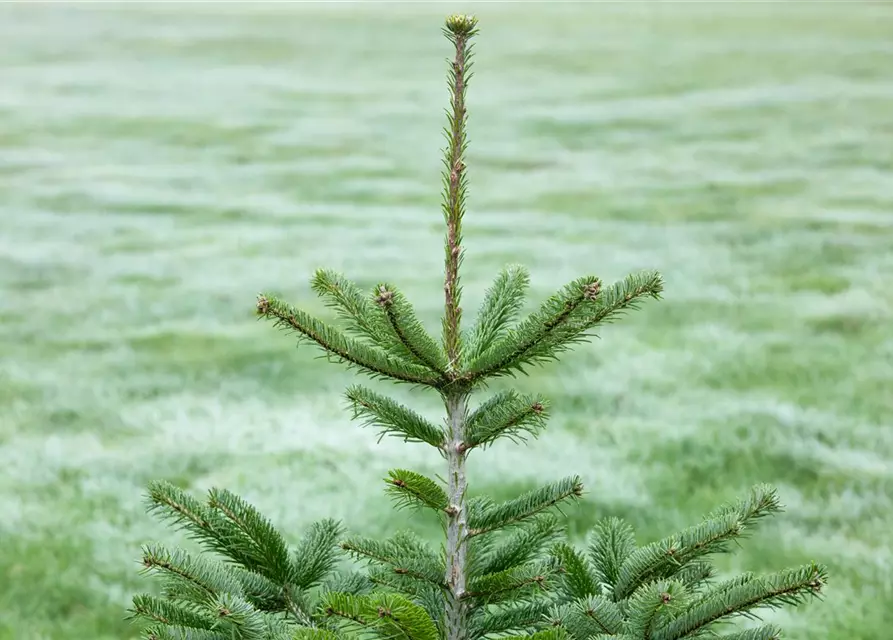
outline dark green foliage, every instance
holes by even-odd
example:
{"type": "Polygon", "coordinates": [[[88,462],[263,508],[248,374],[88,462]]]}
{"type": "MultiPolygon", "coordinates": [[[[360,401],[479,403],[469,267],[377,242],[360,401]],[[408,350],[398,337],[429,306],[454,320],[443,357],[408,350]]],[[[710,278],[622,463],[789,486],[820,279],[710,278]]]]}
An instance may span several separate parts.
{"type": "Polygon", "coordinates": [[[498,572],[475,577],[470,580],[466,597],[474,599],[476,605],[497,603],[509,600],[517,601],[536,595],[545,593],[551,586],[552,581],[557,578],[559,570],[558,562],[542,562],[537,564],[526,563],[498,572]]]}
{"type": "MultiPolygon", "coordinates": [[[[780,510],[774,490],[762,484],[753,488],[747,498],[710,514],[703,522],[657,542],[637,547],[633,530],[628,524],[617,518],[605,519],[594,528],[587,557],[565,544],[556,545],[552,552],[564,570],[559,600],[565,603],[552,610],[553,622],[566,628],[574,640],[587,640],[592,637],[635,638],[642,640],[671,640],[700,637],[706,632],[715,632],[714,626],[741,616],[752,616],[757,609],[799,604],[820,592],[826,581],[825,568],[813,564],[760,577],[746,573],[714,584],[713,571],[709,563],[709,555],[730,551],[730,542],[740,539],[760,518],[780,510]]],[[[774,628],[764,627],[753,636],[741,635],[746,638],[773,637],[774,628]]]]}
{"type": "Polygon", "coordinates": [[[485,447],[502,436],[515,441],[524,441],[526,433],[535,436],[546,427],[548,401],[541,397],[522,395],[512,390],[508,390],[495,395],[469,416],[466,428],[466,444],[468,448],[485,447]]]}
{"type": "Polygon", "coordinates": [[[274,298],[262,295],[258,298],[257,311],[260,316],[273,320],[276,327],[296,333],[302,339],[316,344],[329,356],[351,368],[355,368],[375,378],[387,378],[397,381],[422,385],[437,386],[442,380],[438,375],[425,367],[391,354],[381,348],[367,345],[348,336],[341,331],[328,325],[304,312],[274,298]]]}
{"type": "Polygon", "coordinates": [[[230,636],[221,631],[212,631],[174,625],[160,625],[151,627],[146,630],[146,637],[150,640],[229,640],[230,636]]]}
{"type": "Polygon", "coordinates": [[[445,377],[448,366],[446,356],[437,341],[429,335],[417,317],[413,307],[395,287],[387,284],[380,284],[373,293],[376,304],[382,317],[381,324],[387,327],[393,337],[393,342],[406,352],[406,358],[445,377]]]}
{"type": "Polygon", "coordinates": [[[133,598],[133,609],[134,613],[148,620],[152,620],[160,624],[199,629],[211,628],[215,621],[210,612],[193,609],[181,606],[169,600],[148,595],[138,595],[133,598]]]}
{"type": "Polygon", "coordinates": [[[381,638],[404,638],[408,640],[437,640],[440,636],[437,627],[423,608],[401,595],[390,593],[376,593],[368,595],[359,596],[348,594],[329,594],[323,598],[322,611],[340,629],[350,632],[364,632],[371,633],[381,638]]]}
{"type": "Polygon", "coordinates": [[[339,560],[334,551],[342,531],[341,527],[335,520],[328,519],[313,523],[299,542],[293,555],[293,563],[294,571],[292,575],[294,583],[300,588],[306,590],[317,586],[328,576],[333,572],[339,560]]]}
{"type": "Polygon", "coordinates": [[[469,361],[474,361],[490,348],[496,340],[500,340],[516,319],[523,305],[526,292],[529,286],[529,273],[525,267],[518,265],[506,266],[487,291],[473,330],[466,340],[465,358],[469,361]]]}
{"type": "MultiPolygon", "coordinates": [[[[748,498],[735,505],[722,508],[711,514],[701,523],[674,535],[629,552],[618,568],[615,580],[607,580],[613,586],[616,599],[628,597],[637,586],[655,577],[669,577],[686,564],[709,554],[727,551],[730,541],[742,537],[757,520],[780,510],[775,490],[767,486],[758,486],[753,488],[748,498]]],[[[622,543],[627,546],[633,538],[629,537],[622,543]]]]}
{"type": "Polygon", "coordinates": [[[365,425],[376,427],[382,436],[387,435],[403,438],[406,442],[423,442],[438,448],[442,446],[446,438],[443,431],[414,412],[391,399],[361,386],[352,386],[347,390],[346,395],[353,410],[355,419],[362,418],[365,425]]]}
{"type": "Polygon", "coordinates": [[[476,539],[475,544],[480,545],[475,550],[475,558],[469,565],[472,574],[484,575],[498,572],[522,565],[540,557],[549,544],[559,538],[562,533],[562,526],[558,519],[549,513],[531,519],[528,525],[497,541],[492,541],[490,536],[476,539]]]}
{"type": "Polygon", "coordinates": [[[624,619],[622,611],[619,605],[605,598],[595,595],[576,599],[571,603],[556,607],[551,613],[551,624],[564,627],[568,630],[570,637],[581,638],[602,634],[620,634],[624,627],[624,619]]]}
{"type": "MultiPolygon", "coordinates": [[[[817,564],[760,577],[747,574],[716,583],[710,556],[728,551],[758,520],[781,510],[773,488],[757,485],[746,499],[708,515],[699,525],[639,547],[631,526],[618,518],[603,519],[593,530],[584,553],[565,540],[555,511],[583,496],[582,480],[574,475],[498,504],[486,496],[469,498],[466,459],[472,451],[485,449],[502,438],[518,442],[537,436],[546,428],[547,399],[503,389],[470,412],[470,397],[492,379],[526,373],[592,336],[594,330],[663,292],[663,280],[657,271],[636,272],[609,286],[593,275],[574,279],[519,322],[530,278],[521,266],[505,267],[486,293],[472,328],[462,329],[460,270],[463,256],[462,226],[466,209],[466,96],[477,20],[467,16],[451,16],[444,31],[456,51],[449,67],[450,106],[445,138],[442,208],[446,225],[442,337],[429,335],[407,298],[393,284],[380,284],[367,294],[341,274],[318,269],[310,285],[345,325],[342,330],[266,294],[258,297],[256,313],[322,349],[325,355],[375,378],[410,384],[441,396],[447,417],[439,426],[391,398],[363,386],[350,386],[346,394],[355,418],[385,435],[434,446],[447,464],[446,479],[436,480],[409,469],[390,470],[385,483],[398,508],[409,507],[432,511],[444,528],[445,542],[437,551],[408,531],[382,541],[359,535],[344,537],[340,525],[329,519],[312,524],[293,550],[272,523],[241,498],[225,490],[213,489],[204,504],[165,482],[150,485],[150,508],[195,538],[207,554],[192,555],[158,545],[146,547],[142,564],[161,581],[161,596],[136,596],[133,614],[149,623],[147,638],[190,640],[345,640],[349,638],[420,640],[477,640],[481,638],[525,638],[537,640],[669,640],[703,637],[737,616],[751,616],[760,608],[797,604],[822,590],[826,570],[817,564]],[[366,565],[366,573],[336,571],[338,546],[349,557],[366,565]]],[[[777,636],[774,626],[723,635],[736,640],[765,640],[777,636]]]]}
{"type": "Polygon", "coordinates": [[[251,504],[225,490],[212,489],[204,503],[164,481],[150,484],[149,509],[184,529],[208,554],[198,555],[156,544],[144,547],[142,563],[146,572],[156,576],[161,587],[161,596],[138,595],[133,599],[132,615],[149,623],[144,632],[147,638],[239,638],[245,640],[267,640],[292,638],[294,630],[301,627],[317,628],[327,619],[318,612],[318,595],[334,590],[359,594],[367,592],[371,586],[368,578],[357,574],[332,575],[338,561],[337,544],[342,532],[340,525],[330,519],[313,523],[292,552],[280,533],[251,504]]]}
{"type": "Polygon", "coordinates": [[[580,478],[575,476],[548,485],[540,489],[526,493],[515,499],[499,504],[495,504],[485,497],[469,502],[468,526],[469,524],[468,537],[474,537],[523,522],[565,501],[576,499],[582,494],[583,488],[580,478]]]}
{"type": "Polygon", "coordinates": [[[745,630],[740,632],[716,636],[721,640],[779,640],[781,637],[781,632],[779,628],[772,625],[762,626],[757,628],[745,630]]]}
{"type": "Polygon", "coordinates": [[[574,280],[542,304],[539,310],[528,317],[468,364],[468,378],[476,380],[525,372],[527,367],[552,360],[575,344],[585,340],[590,330],[630,309],[636,308],[643,297],[659,298],[663,288],[662,277],[654,271],[631,275],[604,290],[598,277],[588,276],[574,280]]]}
{"type": "Polygon", "coordinates": [[[675,578],[687,586],[693,588],[699,587],[709,580],[713,579],[716,575],[715,569],[709,563],[696,561],[686,565],[675,574],[675,578]]]}
{"type": "Polygon", "coordinates": [[[337,640],[342,637],[337,633],[328,629],[314,628],[309,628],[303,627],[294,631],[293,636],[293,640],[337,640]]]}
{"type": "Polygon", "coordinates": [[[342,275],[330,270],[318,269],[310,283],[315,292],[323,298],[328,306],[333,307],[347,324],[346,331],[365,339],[365,343],[378,347],[396,357],[443,375],[447,364],[437,342],[428,334],[418,319],[411,305],[401,293],[389,284],[378,285],[373,291],[371,296],[364,295],[355,284],[342,275]]]}
{"type": "Polygon", "coordinates": [[[618,518],[610,518],[597,524],[593,532],[589,546],[589,554],[593,564],[596,578],[601,584],[610,585],[616,584],[619,578],[621,568],[632,553],[636,548],[635,536],[632,528],[629,524],[618,518]]]}
{"type": "Polygon", "coordinates": [[[566,594],[573,598],[584,598],[599,593],[601,589],[594,570],[591,570],[585,558],[578,551],[568,544],[564,543],[555,546],[552,551],[564,569],[563,588],[566,594]]]}
{"type": "Polygon", "coordinates": [[[351,537],[340,544],[342,548],[357,559],[367,561],[375,565],[384,566],[397,575],[402,575],[415,580],[423,581],[435,586],[443,586],[445,569],[441,558],[413,534],[406,532],[395,535],[390,540],[381,541],[359,536],[351,537]]]}
{"type": "Polygon", "coordinates": [[[566,635],[563,629],[556,628],[554,629],[548,629],[539,631],[527,636],[510,636],[505,640],[525,638],[527,640],[565,640],[566,635]]]}
{"type": "Polygon", "coordinates": [[[387,491],[394,499],[398,506],[419,507],[426,507],[440,513],[445,512],[449,505],[448,497],[440,485],[433,480],[416,472],[399,469],[389,471],[389,476],[386,480],[388,487],[387,491]]]}
{"type": "Polygon", "coordinates": [[[789,569],[760,577],[747,576],[721,583],[690,602],[684,611],[654,631],[651,637],[655,640],[674,640],[693,636],[712,624],[739,615],[747,615],[756,608],[777,607],[784,605],[798,605],[817,594],[825,584],[827,578],[825,569],[814,564],[793,569],[789,569]]]}
{"type": "Polygon", "coordinates": [[[534,632],[536,628],[542,624],[551,605],[550,601],[542,598],[534,601],[525,600],[496,607],[488,607],[477,610],[471,619],[469,627],[469,637],[476,638],[509,632],[522,633],[534,632]]]}

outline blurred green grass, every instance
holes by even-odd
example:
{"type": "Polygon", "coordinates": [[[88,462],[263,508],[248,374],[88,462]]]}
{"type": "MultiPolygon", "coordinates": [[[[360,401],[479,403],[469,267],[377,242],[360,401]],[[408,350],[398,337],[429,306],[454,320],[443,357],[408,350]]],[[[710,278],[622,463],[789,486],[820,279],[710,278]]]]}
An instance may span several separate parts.
{"type": "MultiPolygon", "coordinates": [[[[439,460],[424,450],[383,441],[349,423],[341,393],[352,378],[252,318],[254,294],[272,288],[295,303],[325,314],[306,284],[314,267],[335,267],[369,287],[380,279],[401,284],[434,329],[440,309],[439,137],[446,97],[440,18],[462,5],[355,4],[244,5],[7,5],[0,9],[0,293],[0,639],[135,637],[123,614],[130,594],[147,586],[136,574],[140,542],[182,539],[143,515],[142,494],[146,481],[163,477],[197,491],[224,485],[256,503],[293,537],[312,519],[333,514],[356,530],[378,534],[396,525],[432,527],[392,513],[375,480],[393,465],[435,470],[439,460]]],[[[789,510],[722,563],[725,570],[768,570],[814,559],[829,563],[833,579],[824,605],[766,615],[788,627],[790,638],[877,640],[893,625],[893,324],[893,125],[892,8],[868,3],[473,5],[483,22],[469,95],[471,203],[467,222],[466,309],[475,308],[495,271],[508,261],[531,267],[534,303],[574,276],[593,271],[609,281],[637,268],[659,268],[667,279],[666,298],[603,330],[603,338],[517,384],[553,399],[552,429],[531,448],[502,446],[470,462],[474,490],[504,496],[567,472],[580,472],[591,490],[585,502],[567,513],[575,537],[605,514],[627,516],[649,540],[685,524],[758,482],[776,483],[789,510]]],[[[433,398],[410,400],[436,416],[433,398]]]]}

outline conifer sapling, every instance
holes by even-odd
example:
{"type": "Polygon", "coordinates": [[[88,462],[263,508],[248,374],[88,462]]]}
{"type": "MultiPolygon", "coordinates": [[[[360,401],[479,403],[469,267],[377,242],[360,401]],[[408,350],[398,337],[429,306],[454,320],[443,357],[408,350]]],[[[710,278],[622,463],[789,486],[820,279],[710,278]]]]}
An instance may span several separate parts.
{"type": "MultiPolygon", "coordinates": [[[[154,482],[149,491],[150,507],[183,528],[217,559],[152,545],[144,550],[144,566],[162,577],[162,595],[135,597],[134,616],[150,621],[145,634],[150,639],[240,640],[332,639],[365,636],[419,640],[474,640],[491,637],[528,636],[543,640],[575,639],[660,640],[701,637],[722,623],[762,607],[796,603],[822,590],[826,570],[816,564],[761,577],[747,574],[716,583],[708,556],[725,551],[758,520],[781,509],[773,489],[758,485],[748,498],[710,514],[702,523],[658,541],[639,546],[629,525],[618,519],[604,519],[592,532],[585,553],[566,542],[553,508],[582,496],[581,478],[573,475],[499,504],[485,497],[468,498],[467,458],[501,439],[523,440],[543,430],[549,408],[546,399],[509,390],[496,393],[473,408],[471,398],[495,378],[514,375],[556,358],[598,327],[662,293],[662,277],[655,271],[633,274],[607,287],[596,276],[584,276],[565,285],[534,312],[519,321],[529,279],[523,266],[506,266],[490,287],[471,327],[463,331],[460,274],[466,195],[466,98],[477,20],[460,14],[447,19],[444,32],[455,51],[449,67],[450,98],[443,177],[443,214],[446,227],[442,334],[439,340],[427,332],[409,300],[392,284],[380,283],[367,295],[341,274],[320,268],[312,278],[312,287],[341,318],[346,328],[338,329],[270,295],[259,295],[256,312],[348,366],[373,377],[412,385],[440,395],[446,412],[441,426],[396,401],[359,384],[345,393],[355,416],[387,435],[434,447],[444,459],[445,484],[407,468],[389,471],[385,487],[397,504],[433,511],[445,527],[439,553],[410,532],[401,532],[384,541],[358,536],[343,537],[340,525],[330,520],[314,523],[293,551],[269,521],[237,495],[214,488],[204,504],[168,483],[154,482]],[[354,558],[369,562],[367,573],[336,572],[336,544],[354,558]]],[[[775,626],[763,626],[722,636],[728,640],[767,640],[779,636],[775,626]]]]}

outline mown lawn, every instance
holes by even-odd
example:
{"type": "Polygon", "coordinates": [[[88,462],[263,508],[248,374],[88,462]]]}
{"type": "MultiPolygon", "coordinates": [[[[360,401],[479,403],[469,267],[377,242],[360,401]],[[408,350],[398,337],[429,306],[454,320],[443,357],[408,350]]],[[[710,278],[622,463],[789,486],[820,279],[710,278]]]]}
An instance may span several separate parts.
{"type": "MultiPolygon", "coordinates": [[[[326,316],[306,283],[316,266],[335,267],[369,287],[381,279],[400,284],[435,329],[441,302],[440,132],[446,98],[441,15],[468,7],[394,4],[21,5],[0,8],[0,407],[0,638],[121,640],[136,636],[124,613],[131,593],[147,587],[135,564],[143,541],[182,539],[144,515],[141,492],[149,479],[165,478],[199,492],[215,484],[241,492],[294,538],[313,519],[333,514],[358,532],[379,533],[418,522],[392,512],[377,480],[393,465],[435,471],[440,460],[422,448],[384,441],[350,423],[340,393],[354,378],[253,318],[254,294],[269,289],[326,316]]],[[[768,615],[798,640],[880,640],[893,628],[893,69],[893,6],[867,3],[716,3],[683,4],[482,4],[476,73],[469,92],[471,205],[466,224],[466,316],[470,318],[492,276],[505,262],[523,262],[533,272],[532,305],[575,276],[593,272],[610,281],[638,268],[659,268],[667,280],[666,298],[603,330],[601,339],[516,384],[553,399],[552,429],[533,447],[500,446],[471,460],[472,487],[501,496],[577,471],[589,485],[587,500],[567,512],[574,537],[605,514],[625,515],[648,541],[683,526],[759,481],[776,484],[788,509],[721,564],[727,570],[765,571],[814,559],[828,563],[832,576],[825,603],[768,615]]],[[[426,396],[411,401],[436,416],[437,404],[426,396]]]]}

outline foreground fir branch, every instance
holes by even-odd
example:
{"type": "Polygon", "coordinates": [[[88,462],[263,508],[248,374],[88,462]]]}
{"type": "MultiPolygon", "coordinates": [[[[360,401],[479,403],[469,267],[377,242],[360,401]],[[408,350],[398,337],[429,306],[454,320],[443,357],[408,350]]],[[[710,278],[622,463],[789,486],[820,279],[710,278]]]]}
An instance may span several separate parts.
{"type": "MultiPolygon", "coordinates": [[[[310,286],[341,319],[341,329],[267,294],[258,297],[257,314],[315,347],[326,356],[371,377],[410,385],[438,395],[444,404],[444,419],[434,422],[388,396],[356,384],[345,395],[354,417],[380,434],[435,448],[444,461],[443,482],[405,468],[390,470],[384,483],[397,508],[412,508],[440,520],[444,534],[439,550],[409,532],[395,532],[385,540],[343,535],[339,524],[328,520],[315,523],[294,548],[255,508],[228,491],[213,489],[203,503],[167,483],[150,486],[150,509],[184,530],[206,553],[196,555],[158,545],[145,547],[142,565],[160,581],[161,594],[137,596],[133,603],[133,616],[147,621],[146,638],[188,640],[344,640],[354,638],[421,640],[477,640],[481,638],[529,638],[540,640],[672,640],[701,637],[723,631],[723,624],[766,608],[797,604],[821,592],[826,580],[824,567],[811,565],[762,576],[746,574],[718,581],[709,559],[728,551],[762,518],[781,510],[774,489],[756,486],[748,498],[709,514],[702,522],[666,538],[639,546],[631,526],[618,519],[604,519],[593,530],[583,552],[566,542],[557,512],[583,495],[582,479],[572,475],[498,504],[486,496],[470,497],[465,461],[474,450],[483,452],[503,440],[523,442],[543,432],[550,409],[547,398],[505,390],[472,404],[489,380],[528,372],[590,338],[595,330],[663,293],[661,274],[645,270],[608,285],[592,274],[571,281],[522,319],[529,274],[522,266],[508,266],[497,275],[470,327],[463,328],[461,269],[467,189],[467,92],[477,20],[461,14],[447,19],[444,32],[454,51],[448,74],[449,99],[443,178],[444,253],[443,314],[440,337],[428,333],[411,303],[396,285],[382,281],[366,293],[342,274],[319,268],[310,286]],[[337,552],[369,567],[364,574],[336,572],[337,552]]],[[[766,626],[740,631],[725,626],[727,640],[766,640],[778,637],[778,628],[766,626]]]]}
{"type": "MultiPolygon", "coordinates": [[[[631,526],[617,518],[603,520],[593,530],[586,554],[581,553],[566,544],[558,544],[551,550],[564,569],[558,598],[548,617],[552,626],[565,628],[574,640],[586,640],[593,637],[653,640],[672,640],[701,637],[707,632],[716,632],[722,624],[741,617],[753,616],[757,609],[799,604],[812,596],[820,595],[827,579],[824,567],[812,564],[763,576],[745,574],[722,581],[715,581],[715,573],[708,560],[712,554],[729,552],[731,543],[741,540],[761,518],[778,512],[780,508],[775,491],[770,486],[753,487],[749,497],[731,506],[722,507],[698,524],[662,540],[638,547],[631,526]]],[[[777,638],[779,632],[774,626],[719,636],[725,638],[777,638]]]]}
{"type": "Polygon", "coordinates": [[[145,636],[152,640],[172,638],[211,640],[237,638],[244,640],[284,640],[294,638],[299,629],[326,629],[328,620],[320,613],[320,598],[333,591],[361,595],[370,591],[371,583],[360,574],[333,573],[339,558],[337,544],[344,530],[333,519],[313,523],[294,549],[290,549],[279,532],[254,507],[226,490],[211,490],[204,503],[166,482],[154,482],[149,486],[148,505],[150,511],[186,532],[207,553],[198,555],[160,545],[144,546],[142,562],[145,572],[155,576],[162,587],[160,596],[140,595],[133,598],[132,616],[146,622],[145,636]]]}

